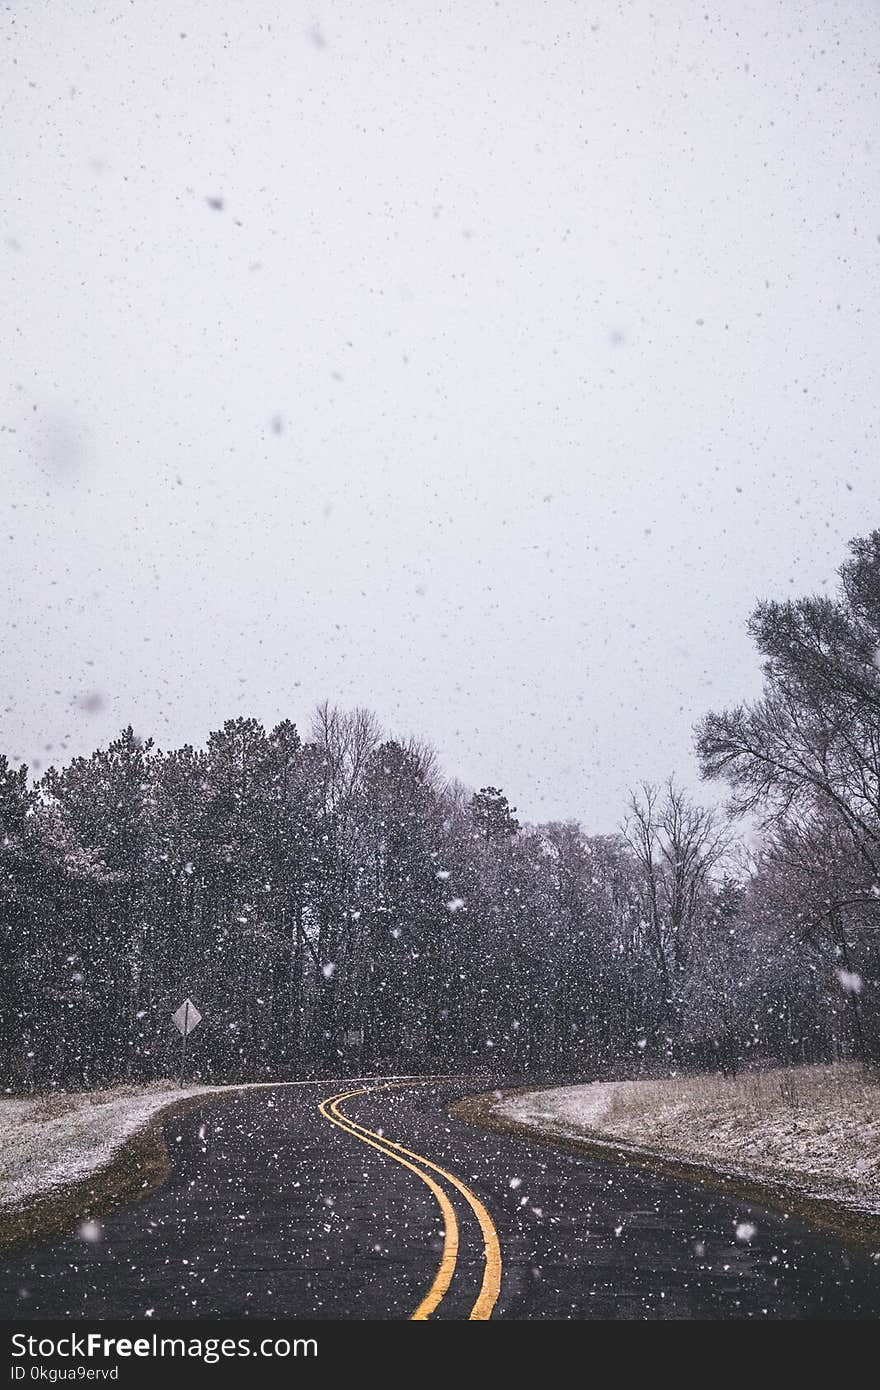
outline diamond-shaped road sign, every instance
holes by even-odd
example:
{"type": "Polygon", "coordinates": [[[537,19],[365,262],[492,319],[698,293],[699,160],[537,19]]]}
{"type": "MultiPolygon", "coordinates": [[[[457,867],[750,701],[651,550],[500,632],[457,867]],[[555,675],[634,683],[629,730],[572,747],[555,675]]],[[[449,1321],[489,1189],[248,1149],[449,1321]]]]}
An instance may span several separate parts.
{"type": "Polygon", "coordinates": [[[197,1027],[203,1017],[188,996],[175,1012],[171,1016],[174,1023],[180,1033],[184,1038],[197,1027]]]}

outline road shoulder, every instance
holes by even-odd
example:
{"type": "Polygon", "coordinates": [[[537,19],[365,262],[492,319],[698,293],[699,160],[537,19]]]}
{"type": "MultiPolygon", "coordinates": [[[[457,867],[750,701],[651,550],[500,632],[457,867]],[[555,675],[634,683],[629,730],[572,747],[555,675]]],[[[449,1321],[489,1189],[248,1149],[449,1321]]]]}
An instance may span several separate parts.
{"type": "Polygon", "coordinates": [[[700,1162],[610,1136],[602,1136],[586,1131],[581,1135],[562,1134],[499,1112],[499,1102],[548,1088],[529,1087],[488,1092],[463,1098],[450,1106],[449,1115],[470,1124],[501,1133],[511,1134],[568,1152],[646,1170],[659,1175],[681,1180],[702,1188],[733,1195],[805,1221],[862,1251],[880,1252],[880,1215],[854,1207],[848,1203],[798,1188],[793,1182],[736,1171],[710,1161],[700,1162]]]}
{"type": "Polygon", "coordinates": [[[166,1180],[172,1168],[164,1136],[167,1123],[216,1098],[216,1094],[207,1094],[173,1097],[132,1134],[124,1139],[108,1161],[82,1177],[36,1194],[14,1207],[0,1208],[0,1246],[7,1247],[36,1238],[70,1234],[82,1221],[100,1218],[124,1204],[144,1199],[166,1180]]]}

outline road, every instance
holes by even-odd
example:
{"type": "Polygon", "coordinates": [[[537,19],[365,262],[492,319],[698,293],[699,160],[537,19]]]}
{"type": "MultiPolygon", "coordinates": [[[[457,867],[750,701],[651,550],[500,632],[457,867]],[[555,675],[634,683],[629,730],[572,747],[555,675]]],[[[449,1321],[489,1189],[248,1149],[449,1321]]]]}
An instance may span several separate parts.
{"type": "Polygon", "coordinates": [[[149,1198],[108,1215],[99,1240],[72,1237],[32,1243],[0,1255],[0,1307],[5,1318],[253,1318],[456,1319],[863,1318],[880,1314],[880,1268],[871,1259],[796,1221],[687,1183],[541,1145],[518,1136],[485,1132],[449,1117],[446,1108],[468,1089],[452,1082],[389,1086],[351,1083],[343,1089],[324,1084],[237,1093],[209,1103],[165,1126],[173,1173],[149,1198]],[[755,1227],[751,1242],[735,1237],[743,1223],[755,1227]]]}

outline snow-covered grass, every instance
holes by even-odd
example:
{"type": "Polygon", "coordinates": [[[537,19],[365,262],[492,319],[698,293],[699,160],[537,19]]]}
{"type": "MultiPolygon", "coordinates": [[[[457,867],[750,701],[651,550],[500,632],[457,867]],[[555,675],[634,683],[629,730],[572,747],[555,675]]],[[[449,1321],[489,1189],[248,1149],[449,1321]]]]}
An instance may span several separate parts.
{"type": "Polygon", "coordinates": [[[495,1113],[550,1135],[622,1143],[663,1155],[762,1180],[784,1183],[816,1198],[836,1198],[860,1209],[880,1213],[880,1084],[852,1065],[754,1071],[732,1079],[708,1075],[569,1086],[510,1096],[495,1102],[495,1113]]]}
{"type": "Polygon", "coordinates": [[[169,1081],[143,1085],[119,1086],[107,1090],[82,1093],[53,1093],[28,1099],[0,1097],[0,1210],[19,1210],[37,1197],[45,1197],[90,1176],[110,1163],[122,1146],[163,1109],[184,1098],[215,1093],[219,1087],[180,1087],[169,1081]]]}

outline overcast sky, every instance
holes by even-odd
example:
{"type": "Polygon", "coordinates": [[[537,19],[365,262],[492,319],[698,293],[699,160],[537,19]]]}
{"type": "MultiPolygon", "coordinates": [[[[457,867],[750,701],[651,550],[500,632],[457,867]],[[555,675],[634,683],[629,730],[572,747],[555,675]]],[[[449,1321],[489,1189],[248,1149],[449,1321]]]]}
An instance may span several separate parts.
{"type": "Polygon", "coordinates": [[[388,728],[429,737],[450,776],[503,785],[526,819],[579,816],[591,831],[615,827],[629,783],[675,771],[695,784],[691,726],[706,709],[756,694],[761,681],[743,625],[755,599],[831,586],[849,538],[880,524],[877,452],[880,249],[880,7],[875,1],[689,0],[339,3],[30,1],[4,8],[0,250],[4,379],[0,392],[4,587],[0,748],[36,769],[92,749],[128,722],[163,746],[193,742],[238,713],[307,723],[317,700],[371,706],[388,728]]]}

